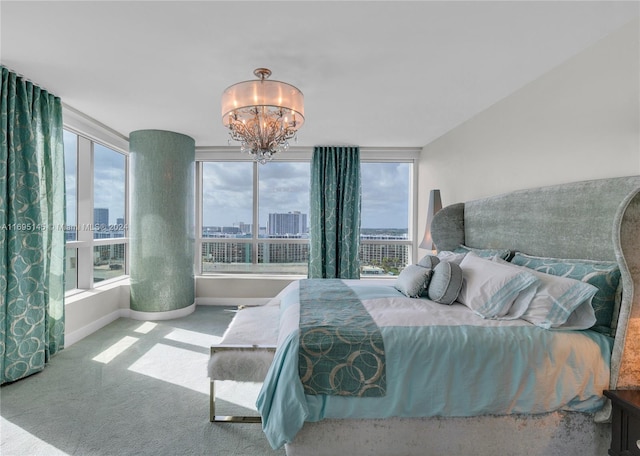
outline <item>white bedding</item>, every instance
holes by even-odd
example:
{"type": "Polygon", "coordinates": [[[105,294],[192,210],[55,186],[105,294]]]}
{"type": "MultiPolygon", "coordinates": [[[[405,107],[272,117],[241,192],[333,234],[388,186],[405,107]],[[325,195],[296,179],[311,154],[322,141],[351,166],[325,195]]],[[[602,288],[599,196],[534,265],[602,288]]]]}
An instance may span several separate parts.
{"type": "Polygon", "coordinates": [[[498,415],[526,413],[534,414],[560,410],[595,412],[605,403],[601,393],[609,385],[609,367],[612,339],[592,331],[547,331],[522,320],[489,320],[481,318],[468,308],[458,303],[448,306],[423,299],[406,298],[393,288],[392,281],[344,281],[352,287],[381,330],[386,351],[387,393],[384,397],[362,398],[304,394],[297,367],[299,310],[297,281],[293,283],[279,295],[281,314],[277,351],[257,402],[263,421],[263,428],[272,446],[277,448],[292,440],[305,421],[316,421],[326,418],[365,418],[498,415]]]}

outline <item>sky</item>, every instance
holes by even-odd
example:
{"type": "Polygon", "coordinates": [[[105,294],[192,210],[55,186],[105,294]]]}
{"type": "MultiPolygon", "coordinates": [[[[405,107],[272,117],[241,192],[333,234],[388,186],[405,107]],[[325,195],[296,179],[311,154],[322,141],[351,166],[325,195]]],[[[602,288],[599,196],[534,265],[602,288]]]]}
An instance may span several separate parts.
{"type": "MultiPolygon", "coordinates": [[[[94,146],[94,208],[109,208],[109,223],[115,225],[118,218],[124,218],[125,210],[125,156],[97,143],[94,146]]],[[[65,164],[65,176],[67,215],[67,225],[76,225],[77,195],[77,136],[72,133],[65,131],[64,136],[65,164]]]]}
{"type": "Polygon", "coordinates": [[[77,136],[65,131],[64,132],[65,173],[66,210],[66,221],[67,225],[75,225],[76,221],[76,212],[77,208],[76,199],[76,189],[77,165],[75,156],[77,149],[77,136]]]}
{"type": "MultiPolygon", "coordinates": [[[[205,162],[203,169],[203,226],[237,226],[239,222],[252,223],[252,172],[253,164],[248,162],[205,162]]],[[[408,228],[410,167],[409,163],[361,163],[362,202],[362,228],[408,228]]],[[[259,179],[259,218],[260,226],[265,227],[269,213],[277,213],[298,211],[309,214],[309,195],[310,167],[309,163],[281,162],[270,162],[258,167],[259,179]]]]}
{"type": "Polygon", "coordinates": [[[99,144],[94,144],[94,208],[109,208],[109,223],[113,225],[117,224],[117,218],[125,218],[125,180],[126,176],[125,159],[124,155],[107,148],[99,144]]]}

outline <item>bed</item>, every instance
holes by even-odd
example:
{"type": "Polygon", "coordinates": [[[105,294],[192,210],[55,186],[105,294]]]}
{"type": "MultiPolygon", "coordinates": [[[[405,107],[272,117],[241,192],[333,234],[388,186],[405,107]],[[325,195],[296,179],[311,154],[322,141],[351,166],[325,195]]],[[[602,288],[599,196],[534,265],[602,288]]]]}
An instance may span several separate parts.
{"type": "MultiPolygon", "coordinates": [[[[280,307],[277,349],[257,402],[266,436],[274,448],[285,444],[288,455],[353,454],[599,455],[608,453],[610,406],[601,392],[606,389],[640,387],[640,302],[640,176],[582,182],[525,190],[446,207],[433,219],[432,236],[440,253],[462,249],[471,250],[462,260],[466,272],[478,265],[486,268],[490,251],[517,252],[521,268],[560,259],[610,265],[619,275],[606,308],[596,308],[592,328],[576,330],[566,322],[553,329],[522,314],[511,314],[508,308],[485,309],[471,306],[473,292],[470,278],[465,285],[466,303],[443,304],[424,298],[407,298],[389,281],[294,282],[272,302],[280,307]],[[331,294],[353,298],[355,313],[334,318],[338,321],[357,320],[367,328],[365,345],[346,355],[349,359],[362,358],[361,364],[346,367],[338,362],[325,366],[318,362],[306,337],[318,332],[309,322],[335,317],[338,307],[319,317],[309,310],[314,299],[331,308],[331,294]]],[[[338,332],[324,336],[327,348],[344,336],[338,332]]],[[[538,286],[521,286],[518,294],[538,286]]]]}

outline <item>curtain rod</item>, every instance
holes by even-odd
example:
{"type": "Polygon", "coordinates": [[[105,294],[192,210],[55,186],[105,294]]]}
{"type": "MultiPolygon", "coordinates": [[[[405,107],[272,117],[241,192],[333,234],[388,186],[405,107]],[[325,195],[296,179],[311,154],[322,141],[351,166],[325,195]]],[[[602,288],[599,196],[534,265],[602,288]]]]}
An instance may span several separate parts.
{"type": "Polygon", "coordinates": [[[52,95],[57,98],[61,98],[60,97],[41,84],[34,81],[23,74],[0,62],[0,65],[5,68],[10,72],[13,73],[19,78],[27,82],[28,82],[52,95]]]}

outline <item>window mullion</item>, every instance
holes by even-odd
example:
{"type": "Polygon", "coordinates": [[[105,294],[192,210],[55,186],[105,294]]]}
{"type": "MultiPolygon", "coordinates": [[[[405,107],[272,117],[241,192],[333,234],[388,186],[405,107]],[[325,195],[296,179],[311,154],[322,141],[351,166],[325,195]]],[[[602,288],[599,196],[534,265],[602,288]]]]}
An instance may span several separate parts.
{"type": "Polygon", "coordinates": [[[252,264],[256,265],[258,263],[259,235],[260,228],[259,215],[259,172],[258,163],[254,161],[253,166],[253,212],[252,235],[252,264]]]}
{"type": "Polygon", "coordinates": [[[93,225],[93,144],[89,139],[79,136],[78,143],[77,186],[77,240],[84,243],[78,247],[77,266],[77,285],[79,289],[88,289],[92,288],[93,282],[93,230],[91,229],[93,225]]]}
{"type": "Polygon", "coordinates": [[[194,266],[194,270],[197,275],[203,274],[202,267],[203,223],[203,205],[202,162],[195,162],[195,194],[196,198],[195,205],[196,203],[195,212],[195,245],[194,266]]]}

